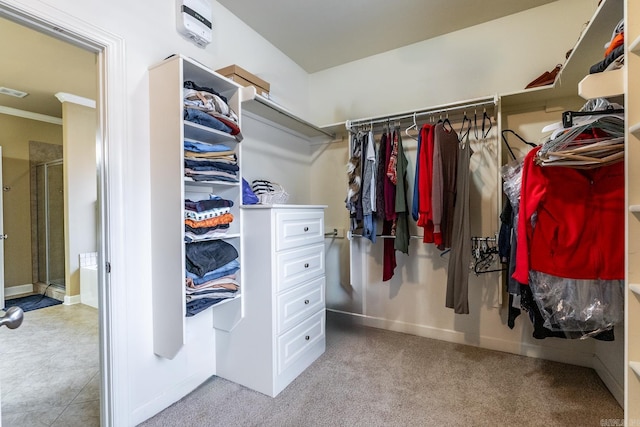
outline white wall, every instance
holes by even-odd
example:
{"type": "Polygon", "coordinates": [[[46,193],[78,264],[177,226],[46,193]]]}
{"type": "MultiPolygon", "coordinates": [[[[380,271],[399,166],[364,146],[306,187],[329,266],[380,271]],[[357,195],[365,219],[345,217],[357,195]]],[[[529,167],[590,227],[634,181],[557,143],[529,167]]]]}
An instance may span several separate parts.
{"type": "Polygon", "coordinates": [[[310,150],[308,140],[302,139],[300,135],[285,129],[269,121],[249,113],[243,113],[242,120],[242,126],[244,138],[241,144],[242,152],[241,166],[243,171],[243,177],[250,183],[256,179],[264,179],[280,184],[289,195],[287,203],[292,204],[309,204],[313,202],[310,192],[310,150]]]}
{"type": "MultiPolygon", "coordinates": [[[[310,80],[313,120],[322,125],[353,119],[401,112],[499,93],[504,93],[522,89],[532,80],[565,60],[565,53],[574,46],[584,25],[591,18],[598,0],[560,0],[537,8],[401,48],[312,74],[310,80]]],[[[390,25],[401,25],[390,18],[390,25]]]]}
{"type": "Polygon", "coordinates": [[[72,301],[69,297],[76,296],[79,303],[80,285],[80,270],[79,253],[97,252],[97,194],[96,151],[96,138],[97,116],[96,109],[68,102],[63,102],[63,120],[65,188],[65,232],[66,250],[65,263],[66,293],[65,304],[72,301]]]}

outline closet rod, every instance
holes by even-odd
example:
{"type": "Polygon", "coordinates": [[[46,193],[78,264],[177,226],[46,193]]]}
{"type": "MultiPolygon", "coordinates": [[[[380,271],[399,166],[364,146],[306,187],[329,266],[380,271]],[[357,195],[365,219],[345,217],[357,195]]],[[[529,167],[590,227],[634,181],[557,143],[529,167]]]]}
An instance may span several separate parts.
{"type": "MultiPolygon", "coordinates": [[[[389,235],[377,234],[376,237],[383,238],[391,238],[395,239],[397,237],[394,235],[389,235]]],[[[354,237],[366,237],[361,234],[358,234],[349,232],[349,238],[354,237]]],[[[410,235],[409,237],[413,239],[423,239],[423,236],[419,235],[410,235]]]]}
{"type": "MultiPolygon", "coordinates": [[[[497,237],[471,237],[471,240],[475,242],[497,242],[497,237]]],[[[392,235],[376,234],[376,237],[383,238],[396,238],[396,236],[392,235]]],[[[348,238],[355,237],[366,237],[360,234],[349,232],[348,238]]],[[[409,237],[413,239],[423,239],[423,235],[410,235],[409,237]]]]}
{"type": "Polygon", "coordinates": [[[477,107],[496,106],[498,101],[497,96],[490,98],[484,98],[476,100],[471,100],[465,103],[448,104],[423,110],[418,110],[408,113],[402,113],[397,115],[381,116],[351,120],[347,120],[345,123],[347,130],[351,131],[355,127],[374,124],[384,123],[390,121],[395,121],[428,115],[431,115],[450,112],[451,111],[458,111],[477,107]]]}

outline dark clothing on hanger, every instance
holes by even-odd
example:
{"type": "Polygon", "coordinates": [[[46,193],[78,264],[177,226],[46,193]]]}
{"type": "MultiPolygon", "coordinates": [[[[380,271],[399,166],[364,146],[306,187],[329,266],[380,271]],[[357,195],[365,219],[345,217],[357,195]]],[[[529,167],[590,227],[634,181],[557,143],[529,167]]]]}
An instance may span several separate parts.
{"type": "MultiPolygon", "coordinates": [[[[417,222],[419,218],[419,203],[420,193],[419,189],[421,169],[420,171],[420,155],[422,143],[422,132],[419,131],[417,141],[417,158],[414,179],[414,184],[412,200],[411,217],[412,215],[413,220],[417,222]]],[[[421,173],[425,173],[424,171],[421,173]]]]}
{"type": "Polygon", "coordinates": [[[447,130],[444,123],[440,122],[434,128],[433,180],[433,189],[432,200],[435,244],[441,249],[451,248],[452,234],[452,228],[456,191],[456,178],[459,146],[458,135],[452,128],[447,130]]]}
{"type": "Polygon", "coordinates": [[[387,138],[387,134],[386,132],[382,134],[378,150],[376,170],[376,214],[377,218],[384,219],[385,217],[384,178],[386,175],[386,162],[387,138]]]}
{"type": "Polygon", "coordinates": [[[396,237],[394,241],[394,248],[403,253],[408,254],[408,250],[410,238],[408,219],[407,189],[407,170],[408,162],[403,148],[400,130],[396,129],[394,133],[397,141],[397,155],[396,174],[397,178],[396,189],[395,207],[396,217],[396,237]]]}
{"type": "Polygon", "coordinates": [[[458,154],[456,185],[456,197],[452,226],[451,252],[449,257],[446,294],[446,307],[454,309],[456,314],[469,314],[468,293],[469,269],[471,254],[471,243],[469,209],[470,165],[470,160],[472,153],[468,133],[466,139],[458,154]]]}
{"type": "MultiPolygon", "coordinates": [[[[378,180],[383,181],[383,211],[384,215],[383,226],[383,235],[395,235],[396,216],[395,211],[395,184],[391,180],[392,176],[388,172],[393,156],[393,135],[383,134],[382,142],[384,140],[385,148],[384,166],[378,180]]],[[[384,238],[383,263],[383,281],[388,281],[393,277],[394,271],[397,265],[396,261],[395,246],[394,239],[384,238]]]]}
{"type": "Polygon", "coordinates": [[[624,53],[624,44],[617,47],[608,55],[601,61],[591,66],[589,72],[591,74],[602,72],[604,72],[607,67],[614,61],[624,53]]]}

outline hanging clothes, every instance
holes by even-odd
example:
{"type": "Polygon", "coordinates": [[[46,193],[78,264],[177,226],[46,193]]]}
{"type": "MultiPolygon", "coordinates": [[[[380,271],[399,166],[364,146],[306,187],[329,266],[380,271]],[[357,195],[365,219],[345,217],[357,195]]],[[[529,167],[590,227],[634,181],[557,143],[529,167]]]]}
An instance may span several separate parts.
{"type": "Polygon", "coordinates": [[[396,128],[394,132],[394,140],[397,151],[396,174],[396,196],[395,200],[396,228],[394,244],[395,249],[403,253],[408,254],[408,250],[410,238],[408,219],[409,213],[407,198],[407,171],[408,161],[405,154],[402,141],[400,128],[396,128]]]}
{"type": "Polygon", "coordinates": [[[358,220],[363,218],[358,218],[358,205],[362,214],[361,203],[362,169],[361,165],[362,161],[362,141],[358,134],[351,134],[351,149],[350,158],[347,167],[348,183],[347,196],[345,202],[346,207],[350,214],[350,230],[352,231],[358,228],[358,220]]]}
{"type": "Polygon", "coordinates": [[[518,246],[514,278],[524,284],[528,283],[529,270],[533,270],[560,277],[584,279],[624,280],[624,274],[624,217],[624,163],[620,162],[594,169],[584,170],[562,167],[542,167],[533,163],[540,146],[529,152],[525,158],[522,175],[522,185],[518,223],[518,246]],[[534,213],[538,216],[534,227],[531,221],[534,213]]]}
{"type": "Polygon", "coordinates": [[[420,164],[420,154],[422,146],[422,134],[419,130],[417,140],[417,155],[415,171],[414,178],[414,185],[413,189],[412,202],[411,215],[414,221],[418,222],[419,216],[419,211],[420,189],[419,187],[420,183],[420,177],[421,173],[420,164]]]}
{"type": "MultiPolygon", "coordinates": [[[[429,124],[424,124],[420,131],[419,137],[422,143],[418,152],[418,159],[416,169],[419,176],[419,181],[417,186],[419,187],[417,204],[418,208],[418,220],[417,225],[423,228],[423,242],[428,243],[434,243],[433,224],[432,196],[433,174],[433,160],[434,140],[433,125],[429,124]]],[[[414,205],[417,200],[414,199],[414,205]]]]}
{"type": "Polygon", "coordinates": [[[466,139],[458,151],[456,186],[456,196],[452,227],[451,253],[449,259],[447,280],[446,307],[454,309],[456,314],[469,314],[468,293],[469,269],[471,254],[471,242],[469,213],[470,161],[472,153],[470,145],[468,132],[466,139]]]}
{"type": "Polygon", "coordinates": [[[624,164],[620,162],[589,169],[543,166],[535,163],[543,146],[532,149],[523,160],[519,212],[517,222],[517,240],[515,270],[512,277],[521,283],[522,307],[529,312],[535,327],[534,338],[541,338],[563,334],[568,338],[592,338],[613,340],[613,326],[622,319],[624,295],[624,225],[624,164]]]}
{"type": "Polygon", "coordinates": [[[434,131],[433,171],[432,200],[434,231],[434,243],[442,250],[451,247],[453,218],[455,201],[457,166],[459,146],[458,135],[447,120],[436,124],[434,131]],[[449,124],[449,129],[444,125],[449,124]]]}
{"type": "Polygon", "coordinates": [[[377,219],[385,220],[385,206],[384,191],[386,171],[387,161],[386,159],[387,155],[387,137],[386,132],[383,132],[378,148],[376,170],[376,193],[375,200],[376,208],[375,210],[377,219]]]}
{"type": "MultiPolygon", "coordinates": [[[[395,184],[392,180],[395,176],[395,167],[389,168],[395,155],[394,166],[397,160],[397,145],[394,152],[393,135],[389,135],[385,132],[382,136],[381,143],[385,145],[384,151],[385,157],[384,165],[379,180],[383,182],[383,189],[382,193],[383,199],[383,211],[384,215],[383,224],[383,235],[395,235],[396,218],[395,209],[395,184]]],[[[383,281],[388,281],[393,277],[395,269],[397,265],[395,250],[395,243],[393,239],[385,238],[383,245],[383,281]]]]}
{"type": "Polygon", "coordinates": [[[373,217],[375,206],[376,187],[375,182],[375,143],[372,132],[363,134],[363,139],[362,162],[363,166],[362,171],[362,206],[363,216],[362,233],[363,237],[368,238],[374,244],[376,240],[376,222],[373,217]]]}
{"type": "Polygon", "coordinates": [[[397,136],[395,132],[390,131],[390,135],[387,139],[386,177],[384,184],[385,216],[387,220],[392,220],[395,224],[396,214],[395,202],[397,179],[398,144],[397,136]]]}

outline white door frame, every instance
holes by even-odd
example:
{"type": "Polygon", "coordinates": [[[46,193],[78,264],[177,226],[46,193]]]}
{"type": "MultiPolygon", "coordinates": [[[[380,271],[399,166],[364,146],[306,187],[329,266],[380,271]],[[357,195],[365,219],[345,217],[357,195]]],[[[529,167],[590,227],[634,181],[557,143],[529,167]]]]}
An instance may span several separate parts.
{"type": "Polygon", "coordinates": [[[126,282],[125,261],[124,170],[123,151],[125,146],[127,109],[125,83],[125,56],[123,39],[36,0],[0,0],[0,15],[25,25],[96,53],[98,58],[99,95],[97,100],[100,130],[97,144],[98,202],[100,207],[98,224],[99,232],[98,251],[99,255],[100,341],[101,383],[101,425],[106,426],[120,426],[129,425],[129,400],[127,380],[126,338],[127,334],[125,286],[126,282]]]}
{"type": "MultiPolygon", "coordinates": [[[[5,285],[4,280],[4,238],[0,236],[0,302],[2,305],[0,309],[4,308],[5,297],[4,288],[5,285]]],[[[4,234],[3,202],[4,193],[3,186],[2,173],[2,169],[3,153],[1,145],[0,147],[0,235],[4,234]]],[[[1,417],[0,420],[1,423],[1,417]]]]}

